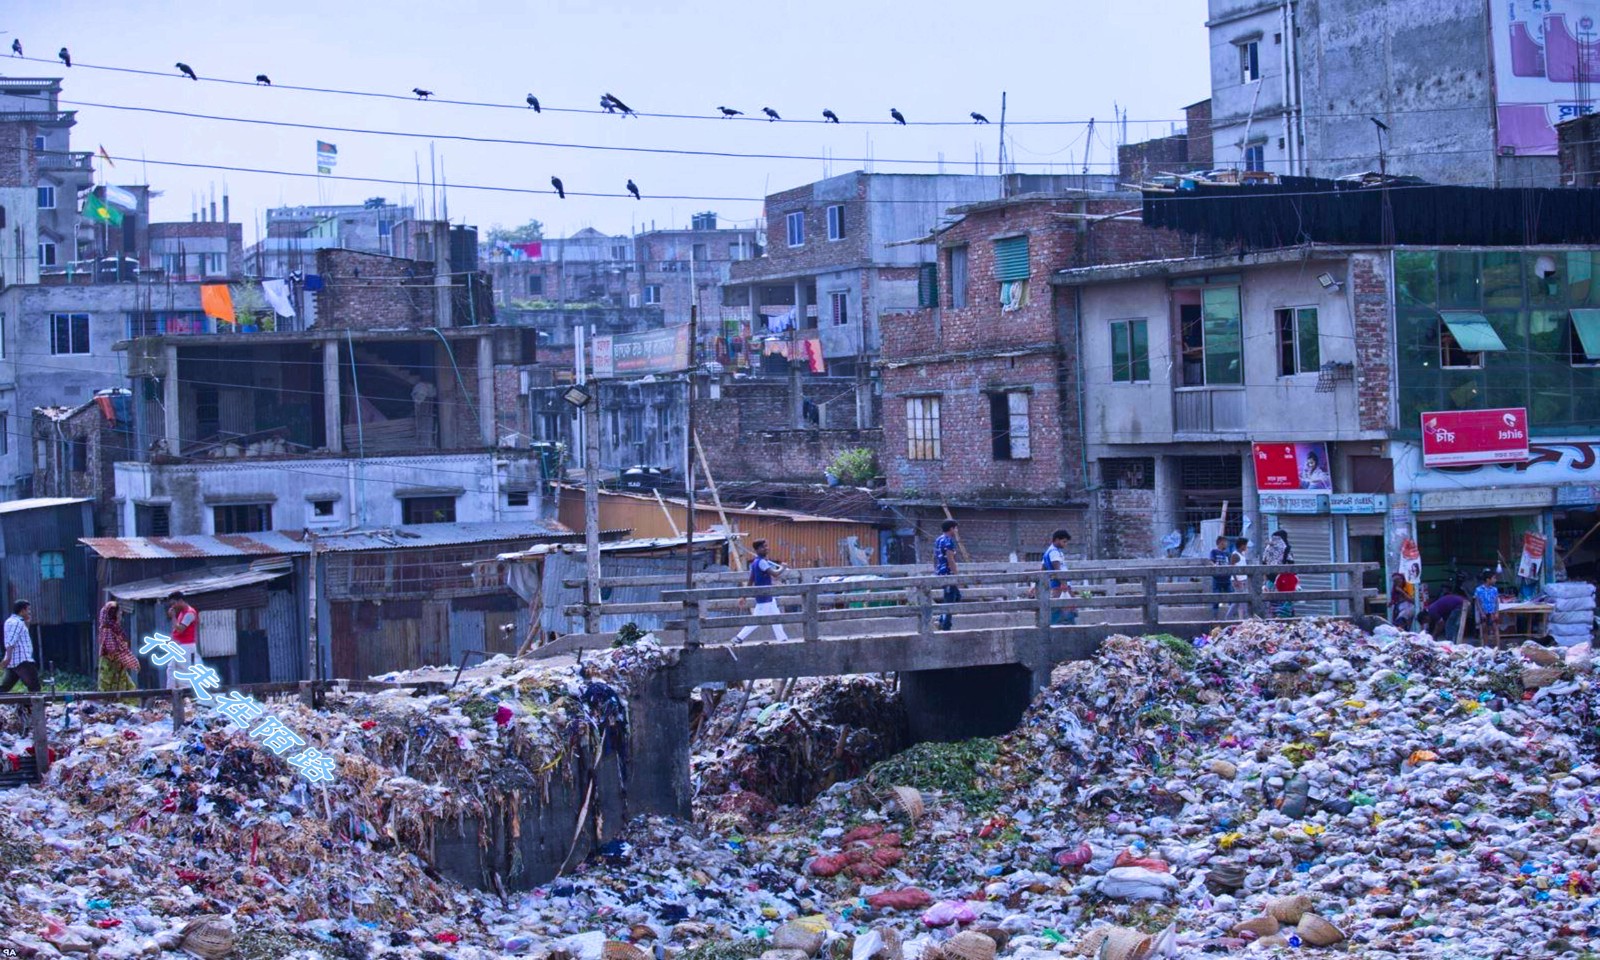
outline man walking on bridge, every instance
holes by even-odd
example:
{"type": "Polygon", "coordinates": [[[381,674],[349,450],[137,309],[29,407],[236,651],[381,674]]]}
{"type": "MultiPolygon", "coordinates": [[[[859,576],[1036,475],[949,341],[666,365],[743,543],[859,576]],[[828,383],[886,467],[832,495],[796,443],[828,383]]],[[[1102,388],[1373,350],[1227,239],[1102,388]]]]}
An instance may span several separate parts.
{"type": "MultiPolygon", "coordinates": [[[[936,539],[934,546],[935,576],[955,576],[958,571],[957,552],[958,522],[950,518],[942,524],[942,535],[936,539]]],[[[943,588],[943,602],[948,604],[961,602],[961,592],[956,585],[948,585],[943,588]]],[[[952,626],[952,615],[946,614],[939,617],[939,630],[949,631],[952,626]]]]}
{"type": "MultiPolygon", "coordinates": [[[[772,586],[775,577],[781,576],[785,567],[767,558],[769,547],[767,540],[759,539],[751,543],[756,556],[751,560],[749,585],[755,587],[772,586]]],[[[752,613],[758,616],[777,616],[782,612],[773,596],[767,595],[757,595],[752,613]]],[[[734,643],[742,643],[756,631],[758,625],[752,623],[742,628],[734,638],[734,643]]],[[[787,642],[787,634],[780,622],[771,625],[775,639],[779,642],[787,642]]]]}

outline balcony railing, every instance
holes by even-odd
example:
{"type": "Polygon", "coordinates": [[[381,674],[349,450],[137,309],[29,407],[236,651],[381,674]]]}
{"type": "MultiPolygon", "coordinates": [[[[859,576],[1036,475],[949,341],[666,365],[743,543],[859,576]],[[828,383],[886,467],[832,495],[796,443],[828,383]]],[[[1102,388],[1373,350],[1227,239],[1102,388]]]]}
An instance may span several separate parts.
{"type": "Polygon", "coordinates": [[[40,151],[37,155],[38,164],[41,169],[72,169],[91,170],[94,153],[88,151],[78,152],[68,152],[40,151]]]}
{"type": "Polygon", "coordinates": [[[1243,433],[1245,429],[1245,390],[1241,387],[1218,388],[1202,387],[1198,388],[1177,388],[1174,393],[1174,420],[1176,433],[1216,434],[1221,433],[1243,433]]]}

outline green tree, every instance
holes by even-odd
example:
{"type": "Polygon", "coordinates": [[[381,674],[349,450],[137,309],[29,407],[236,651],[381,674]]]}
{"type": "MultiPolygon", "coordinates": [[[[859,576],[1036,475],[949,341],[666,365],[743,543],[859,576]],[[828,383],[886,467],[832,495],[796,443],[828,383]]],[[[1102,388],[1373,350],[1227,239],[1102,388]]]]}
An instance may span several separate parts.
{"type": "Polygon", "coordinates": [[[487,234],[487,241],[492,242],[524,243],[543,239],[543,224],[536,219],[531,219],[527,222],[519,226],[507,228],[498,223],[491,226],[487,234]]]}

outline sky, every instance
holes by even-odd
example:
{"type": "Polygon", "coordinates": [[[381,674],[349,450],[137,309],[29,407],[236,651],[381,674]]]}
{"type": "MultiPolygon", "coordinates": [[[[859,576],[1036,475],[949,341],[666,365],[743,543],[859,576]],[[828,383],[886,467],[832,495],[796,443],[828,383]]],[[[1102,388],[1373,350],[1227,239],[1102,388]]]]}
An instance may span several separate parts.
{"type": "Polygon", "coordinates": [[[0,58],[0,75],[63,77],[62,109],[78,110],[73,150],[105,150],[118,159],[107,180],[154,186],[153,219],[186,220],[202,199],[227,191],[250,244],[269,206],[401,199],[433,198],[430,169],[445,182],[449,219],[483,228],[539,219],[550,237],[590,227],[614,234],[687,225],[693,212],[715,210],[725,226],[752,224],[769,193],[855,170],[972,173],[978,159],[995,172],[1002,90],[1007,93],[1007,148],[1019,172],[1108,171],[1116,142],[1168,135],[1186,105],[1209,95],[1204,0],[1132,4],[1067,0],[890,3],[841,0],[650,0],[424,3],[413,0],[251,4],[12,0],[0,14],[0,51],[21,39],[27,60],[0,58]],[[847,122],[839,125],[721,119],[723,104],[758,118],[765,105],[789,119],[819,120],[825,107],[847,122]],[[397,182],[366,183],[316,177],[315,141],[338,146],[336,174],[397,182]],[[265,72],[277,87],[189,81],[173,68],[181,60],[202,77],[247,81],[265,72]],[[808,159],[680,155],[587,147],[797,155],[808,159]],[[647,117],[625,118],[597,112],[606,91],[647,117]],[[864,125],[848,121],[888,121],[895,107],[910,121],[963,121],[941,126],[864,125]],[[397,95],[396,99],[282,89],[290,85],[397,95]],[[1092,141],[1085,124],[1019,125],[1014,121],[1084,121],[1097,119],[1092,141]],[[573,195],[559,201],[548,182],[554,174],[573,195]],[[78,65],[68,70],[54,56],[64,44],[78,65]],[[1117,108],[1128,111],[1127,135],[1111,121],[1117,108]],[[474,142],[463,138],[538,141],[545,145],[474,142]],[[538,115],[522,103],[531,92],[546,110],[538,115]],[[413,98],[413,86],[434,91],[432,102],[413,98]],[[995,122],[981,127],[967,119],[973,110],[995,122]],[[444,100],[504,104],[509,108],[448,103],[444,100]],[[643,199],[623,193],[631,177],[643,199]],[[155,71],[155,77],[94,67],[155,71]],[[200,169],[173,163],[270,171],[200,169]]]}

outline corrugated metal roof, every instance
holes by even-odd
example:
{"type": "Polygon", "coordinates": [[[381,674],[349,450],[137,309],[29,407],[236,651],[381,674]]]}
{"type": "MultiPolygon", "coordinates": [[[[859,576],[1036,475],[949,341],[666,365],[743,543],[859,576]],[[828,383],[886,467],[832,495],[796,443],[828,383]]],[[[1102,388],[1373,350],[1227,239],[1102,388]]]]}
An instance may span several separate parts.
{"type": "Polygon", "coordinates": [[[89,498],[30,498],[0,503],[0,513],[7,513],[35,509],[40,509],[89,502],[89,498]]]}
{"type": "MultiPolygon", "coordinates": [[[[684,547],[685,537],[669,538],[648,538],[603,542],[600,546],[601,554],[612,553],[642,552],[684,547]]],[[[586,552],[585,544],[581,543],[547,543],[533,545],[525,550],[499,554],[495,560],[503,562],[521,562],[547,556],[553,553],[575,554],[580,555],[586,552]]],[[[694,536],[695,545],[709,545],[725,543],[729,538],[722,533],[701,533],[694,536]]]]}
{"type": "Polygon", "coordinates": [[[338,552],[455,545],[499,541],[529,540],[553,537],[570,537],[575,535],[571,529],[553,520],[477,523],[447,523],[427,524],[318,536],[318,552],[338,552]]]}
{"type": "Polygon", "coordinates": [[[194,535],[170,537],[134,537],[80,538],[82,542],[102,558],[119,559],[156,559],[288,555],[310,553],[309,545],[280,532],[263,532],[250,534],[194,535]]]}
{"type": "Polygon", "coordinates": [[[107,590],[115,599],[133,601],[163,599],[176,589],[188,595],[201,595],[270,581],[289,574],[292,570],[292,560],[287,557],[272,557],[252,562],[248,565],[214,568],[114,585],[107,590]]]}

